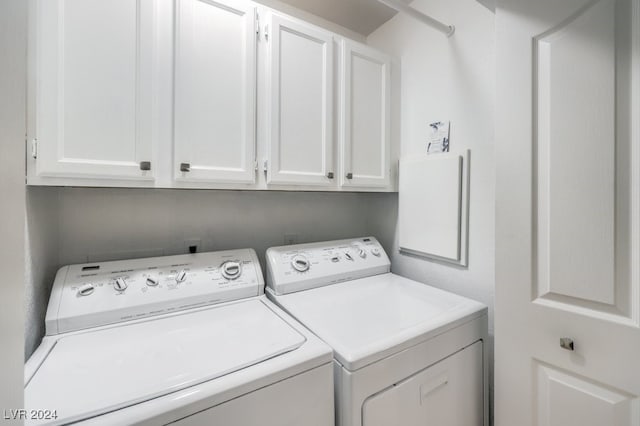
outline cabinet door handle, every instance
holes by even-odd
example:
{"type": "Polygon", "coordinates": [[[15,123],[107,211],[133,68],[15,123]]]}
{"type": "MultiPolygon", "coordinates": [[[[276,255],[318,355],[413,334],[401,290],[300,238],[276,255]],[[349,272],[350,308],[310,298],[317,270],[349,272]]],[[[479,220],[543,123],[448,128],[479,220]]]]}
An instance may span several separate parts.
{"type": "Polygon", "coordinates": [[[140,170],[144,171],[148,171],[151,170],[151,162],[149,161],[141,161],[139,164],[140,170]]]}
{"type": "Polygon", "coordinates": [[[564,338],[560,338],[560,344],[561,348],[571,351],[574,351],[574,343],[573,339],[565,337],[564,338]]]}
{"type": "Polygon", "coordinates": [[[333,179],[334,177],[334,173],[332,172],[328,172],[327,175],[326,175],[328,179],[333,179]]]}
{"type": "Polygon", "coordinates": [[[346,178],[348,179],[352,179],[353,178],[353,174],[350,172],[346,174],[346,178]]]}
{"type": "Polygon", "coordinates": [[[183,172],[189,172],[190,170],[190,163],[181,163],[180,166],[180,171],[183,172]]]}

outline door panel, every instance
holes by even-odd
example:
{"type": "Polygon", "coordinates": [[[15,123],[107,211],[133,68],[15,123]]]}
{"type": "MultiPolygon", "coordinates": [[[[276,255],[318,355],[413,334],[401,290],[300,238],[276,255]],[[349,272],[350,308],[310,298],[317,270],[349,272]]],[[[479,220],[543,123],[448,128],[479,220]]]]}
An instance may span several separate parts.
{"type": "Polygon", "coordinates": [[[396,425],[411,426],[434,425],[459,426],[480,426],[484,423],[483,406],[482,342],[477,342],[405,380],[396,384],[367,399],[362,407],[363,415],[363,426],[383,426],[396,425]]]}
{"type": "Polygon", "coordinates": [[[256,16],[255,9],[249,2],[239,1],[178,0],[176,22],[175,89],[174,170],[176,180],[191,181],[253,183],[255,179],[254,163],[255,157],[256,16]],[[188,172],[180,171],[182,162],[190,165],[188,172]]]}
{"type": "Polygon", "coordinates": [[[496,425],[640,425],[640,371],[636,366],[640,355],[640,0],[499,0],[496,14],[498,83],[497,87],[496,274],[496,425]],[[572,338],[573,346],[560,347],[560,338],[572,338]]]}
{"type": "Polygon", "coordinates": [[[333,178],[327,175],[334,172],[333,163],[332,114],[333,110],[333,40],[330,34],[276,15],[272,15],[269,27],[270,86],[269,90],[270,104],[270,136],[267,181],[272,184],[284,184],[297,183],[317,185],[333,185],[333,178]]]}
{"type": "Polygon", "coordinates": [[[37,174],[41,176],[63,176],[144,179],[152,179],[154,171],[142,171],[139,162],[152,160],[152,125],[153,89],[156,78],[153,67],[155,27],[154,2],[119,0],[107,2],[95,0],[69,0],[41,1],[36,2],[36,81],[36,135],[38,142],[37,174]]]}
{"type": "Polygon", "coordinates": [[[537,79],[534,83],[537,89],[537,221],[538,297],[564,296],[566,300],[579,299],[615,307],[614,247],[615,231],[615,144],[609,142],[615,140],[615,1],[599,1],[567,22],[536,38],[537,79]],[[576,73],[576,69],[590,71],[576,73]]]}
{"type": "Polygon", "coordinates": [[[388,185],[390,180],[390,61],[388,57],[367,47],[343,40],[342,47],[342,63],[341,74],[342,88],[341,111],[341,136],[342,162],[341,185],[348,186],[384,187],[388,185]]]}
{"type": "Polygon", "coordinates": [[[540,364],[536,364],[538,389],[537,412],[538,426],[565,426],[569,425],[592,426],[637,426],[637,417],[640,401],[628,394],[571,374],[540,364]]]}

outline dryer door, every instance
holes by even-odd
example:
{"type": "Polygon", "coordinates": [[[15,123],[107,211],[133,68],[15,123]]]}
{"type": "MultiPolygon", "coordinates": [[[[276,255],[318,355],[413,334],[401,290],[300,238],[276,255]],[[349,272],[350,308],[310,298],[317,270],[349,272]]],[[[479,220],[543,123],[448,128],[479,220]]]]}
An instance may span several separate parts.
{"type": "Polygon", "coordinates": [[[437,425],[460,426],[483,426],[483,408],[482,342],[479,341],[420,372],[368,398],[363,405],[363,426],[384,426],[393,425],[414,426],[437,425]]]}

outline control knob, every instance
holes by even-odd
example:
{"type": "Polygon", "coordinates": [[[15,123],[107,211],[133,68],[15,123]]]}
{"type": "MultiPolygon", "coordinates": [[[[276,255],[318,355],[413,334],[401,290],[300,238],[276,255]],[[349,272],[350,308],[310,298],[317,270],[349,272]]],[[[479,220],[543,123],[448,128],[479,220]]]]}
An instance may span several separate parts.
{"type": "Polygon", "coordinates": [[[380,257],[381,253],[379,249],[377,248],[372,248],[371,251],[372,254],[377,257],[380,257]]]}
{"type": "Polygon", "coordinates": [[[87,296],[93,293],[95,289],[94,285],[90,283],[86,283],[79,287],[77,294],[79,296],[87,296]]]}
{"type": "Polygon", "coordinates": [[[234,280],[240,277],[242,273],[242,269],[240,261],[226,261],[221,266],[221,273],[223,277],[229,280],[234,280]]]}
{"type": "Polygon", "coordinates": [[[158,285],[159,283],[159,281],[157,277],[153,276],[148,276],[146,280],[146,285],[152,287],[154,287],[158,285]]]}
{"type": "Polygon", "coordinates": [[[185,270],[181,270],[176,276],[175,279],[176,283],[180,283],[185,281],[187,277],[187,273],[185,270]]]}
{"type": "Polygon", "coordinates": [[[299,272],[304,272],[310,269],[310,263],[309,261],[305,256],[301,255],[297,255],[292,258],[292,259],[291,263],[294,269],[298,271],[299,272]]]}
{"type": "Polygon", "coordinates": [[[118,279],[117,277],[114,283],[114,287],[118,292],[122,292],[127,289],[128,286],[124,278],[120,277],[118,279]]]}
{"type": "Polygon", "coordinates": [[[362,248],[358,249],[358,254],[362,259],[363,257],[363,259],[367,257],[367,255],[366,251],[362,248]]]}

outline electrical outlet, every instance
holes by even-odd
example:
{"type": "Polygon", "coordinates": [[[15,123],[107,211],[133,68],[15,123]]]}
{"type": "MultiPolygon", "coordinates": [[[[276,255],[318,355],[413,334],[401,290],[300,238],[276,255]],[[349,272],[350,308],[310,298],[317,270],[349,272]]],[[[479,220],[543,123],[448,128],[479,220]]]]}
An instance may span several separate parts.
{"type": "Polygon", "coordinates": [[[293,233],[286,233],[288,234],[284,234],[284,245],[290,245],[297,244],[299,241],[299,234],[293,233]]]}
{"type": "Polygon", "coordinates": [[[189,253],[194,253],[198,252],[201,248],[202,246],[201,239],[197,238],[191,238],[193,239],[188,239],[184,240],[184,252],[189,253]]]}

